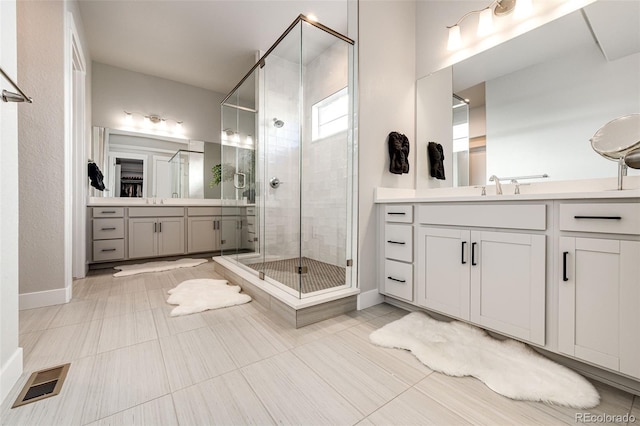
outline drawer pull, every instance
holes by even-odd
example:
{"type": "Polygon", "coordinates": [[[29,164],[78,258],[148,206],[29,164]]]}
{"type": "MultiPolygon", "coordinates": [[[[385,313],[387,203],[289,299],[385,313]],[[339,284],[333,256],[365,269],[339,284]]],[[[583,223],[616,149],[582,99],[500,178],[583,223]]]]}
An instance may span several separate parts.
{"type": "Polygon", "coordinates": [[[471,262],[472,266],[476,266],[477,264],[475,260],[475,248],[477,243],[475,242],[473,242],[472,245],[471,262]]]}
{"type": "Polygon", "coordinates": [[[394,278],[390,276],[386,277],[391,280],[396,282],[405,283],[406,281],[407,280],[402,280],[394,278]]]}
{"type": "Polygon", "coordinates": [[[567,276],[567,257],[569,253],[570,252],[565,251],[564,253],[563,251],[563,281],[565,281],[565,282],[569,280],[567,276]]]}
{"type": "Polygon", "coordinates": [[[115,227],[108,227],[104,228],[101,228],[102,231],[114,230],[117,228],[115,227]]]}
{"type": "Polygon", "coordinates": [[[597,219],[610,220],[620,220],[623,218],[620,216],[587,216],[577,215],[573,217],[576,219],[594,219],[599,220],[597,219]]]}
{"type": "Polygon", "coordinates": [[[388,215],[406,215],[406,212],[387,212],[388,215]]]}
{"type": "Polygon", "coordinates": [[[461,262],[462,264],[466,264],[467,263],[464,258],[465,249],[465,245],[468,243],[466,241],[462,241],[461,246],[461,262]]]}
{"type": "Polygon", "coordinates": [[[101,249],[101,252],[107,252],[116,251],[116,248],[111,248],[107,249],[101,249]]]}
{"type": "Polygon", "coordinates": [[[401,242],[390,240],[388,240],[387,243],[394,244],[404,245],[406,244],[405,242],[401,242]]]}
{"type": "Polygon", "coordinates": [[[103,210],[102,212],[101,210],[101,213],[106,214],[114,214],[117,212],[114,210],[106,210],[108,211],[103,210]]]}

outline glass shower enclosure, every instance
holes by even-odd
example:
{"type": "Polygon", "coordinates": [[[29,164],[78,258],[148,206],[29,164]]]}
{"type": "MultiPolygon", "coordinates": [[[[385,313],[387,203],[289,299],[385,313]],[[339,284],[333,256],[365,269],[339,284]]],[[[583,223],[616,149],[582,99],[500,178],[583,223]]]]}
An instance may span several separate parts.
{"type": "Polygon", "coordinates": [[[354,273],[352,263],[354,168],[354,69],[352,40],[320,24],[300,15],[222,102],[222,149],[220,171],[223,205],[231,219],[222,221],[222,256],[264,281],[298,298],[306,297],[351,287],[354,273]]]}

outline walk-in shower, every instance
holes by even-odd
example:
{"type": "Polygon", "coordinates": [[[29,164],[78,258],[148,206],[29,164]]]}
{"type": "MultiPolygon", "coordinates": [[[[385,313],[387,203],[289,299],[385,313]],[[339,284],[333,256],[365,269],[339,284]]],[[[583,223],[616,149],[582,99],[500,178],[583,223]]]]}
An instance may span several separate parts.
{"type": "Polygon", "coordinates": [[[353,121],[354,83],[353,40],[300,15],[224,100],[222,104],[222,191],[224,205],[236,207],[235,220],[222,221],[222,258],[233,262],[249,275],[298,298],[303,298],[349,288],[355,283],[353,262],[354,212],[354,125],[353,121]]]}

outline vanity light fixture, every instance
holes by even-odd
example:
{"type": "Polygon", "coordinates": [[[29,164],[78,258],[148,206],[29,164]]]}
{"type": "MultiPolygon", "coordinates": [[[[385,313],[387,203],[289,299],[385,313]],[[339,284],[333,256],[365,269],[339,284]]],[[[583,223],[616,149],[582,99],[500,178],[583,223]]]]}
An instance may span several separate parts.
{"type": "Polygon", "coordinates": [[[142,119],[142,127],[148,128],[152,128],[156,127],[161,130],[166,131],[168,128],[168,121],[172,121],[176,123],[173,129],[174,132],[179,133],[182,131],[182,127],[183,121],[178,120],[161,116],[156,114],[147,114],[136,112],[125,111],[125,124],[130,127],[135,126],[134,120],[134,116],[140,116],[142,119]]]}
{"type": "Polygon", "coordinates": [[[479,15],[477,31],[477,35],[482,37],[488,35],[493,29],[493,16],[501,17],[507,15],[516,10],[516,18],[520,18],[528,16],[532,10],[532,0],[494,0],[489,5],[482,9],[471,11],[465,14],[453,25],[447,27],[449,31],[448,44],[448,51],[456,50],[460,48],[462,44],[460,32],[460,25],[467,17],[477,14],[479,15]]]}

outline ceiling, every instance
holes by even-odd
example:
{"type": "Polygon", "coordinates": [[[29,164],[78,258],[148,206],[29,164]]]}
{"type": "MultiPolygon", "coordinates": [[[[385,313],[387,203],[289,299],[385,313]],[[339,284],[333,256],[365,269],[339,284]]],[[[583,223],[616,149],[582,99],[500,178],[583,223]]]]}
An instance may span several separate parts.
{"type": "Polygon", "coordinates": [[[325,0],[315,1],[293,0],[284,1],[246,0],[225,1],[217,0],[145,0],[79,0],[79,6],[88,45],[85,49],[94,61],[207,89],[224,94],[228,93],[250,69],[256,61],[256,51],[266,51],[300,14],[314,14],[319,22],[343,34],[347,34],[347,0],[325,0]]]}

